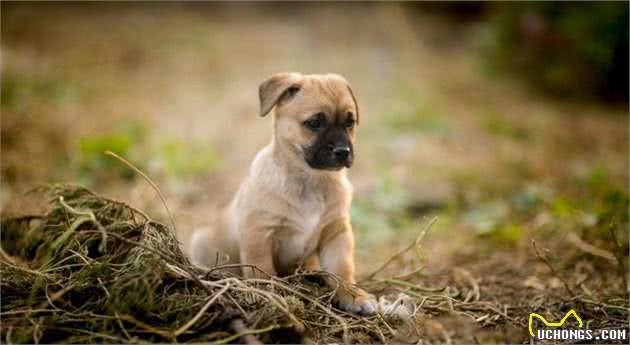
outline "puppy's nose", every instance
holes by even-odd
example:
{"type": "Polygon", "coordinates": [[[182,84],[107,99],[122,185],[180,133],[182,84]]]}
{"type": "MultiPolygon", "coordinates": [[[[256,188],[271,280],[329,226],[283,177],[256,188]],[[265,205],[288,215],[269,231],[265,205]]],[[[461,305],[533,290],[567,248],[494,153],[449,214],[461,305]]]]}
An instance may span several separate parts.
{"type": "Polygon", "coordinates": [[[345,161],[348,157],[350,152],[350,148],[347,146],[342,146],[338,147],[334,147],[333,150],[334,157],[339,161],[345,161]]]}

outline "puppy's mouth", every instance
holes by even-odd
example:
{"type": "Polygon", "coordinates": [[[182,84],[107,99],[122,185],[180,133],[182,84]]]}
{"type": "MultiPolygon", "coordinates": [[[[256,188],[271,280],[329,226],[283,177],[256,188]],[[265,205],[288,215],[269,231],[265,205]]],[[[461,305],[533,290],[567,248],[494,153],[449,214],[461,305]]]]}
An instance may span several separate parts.
{"type": "Polygon", "coordinates": [[[326,166],[314,165],[310,163],[309,162],[309,166],[314,169],[319,170],[335,171],[339,171],[343,169],[344,168],[350,168],[352,163],[348,164],[339,164],[326,166]]]}

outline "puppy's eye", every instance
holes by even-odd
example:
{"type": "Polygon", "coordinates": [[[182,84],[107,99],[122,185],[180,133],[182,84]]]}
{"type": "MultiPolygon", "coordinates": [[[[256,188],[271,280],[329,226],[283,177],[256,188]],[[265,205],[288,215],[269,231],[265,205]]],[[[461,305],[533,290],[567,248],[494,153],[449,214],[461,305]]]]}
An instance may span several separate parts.
{"type": "Polygon", "coordinates": [[[304,122],[305,126],[311,129],[319,129],[321,126],[321,120],[317,119],[312,119],[304,122]]]}
{"type": "Polygon", "coordinates": [[[308,128],[312,130],[316,130],[322,127],[323,125],[323,121],[322,119],[324,115],[323,113],[319,113],[304,122],[304,125],[308,128]]]}
{"type": "Polygon", "coordinates": [[[354,127],[355,123],[355,120],[351,118],[348,118],[346,121],[346,127],[350,129],[354,127]]]}

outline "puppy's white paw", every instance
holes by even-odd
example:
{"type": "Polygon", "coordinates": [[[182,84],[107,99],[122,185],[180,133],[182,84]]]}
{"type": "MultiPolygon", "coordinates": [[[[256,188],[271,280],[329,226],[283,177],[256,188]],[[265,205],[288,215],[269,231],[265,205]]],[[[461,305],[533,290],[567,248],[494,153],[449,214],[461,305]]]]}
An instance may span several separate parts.
{"type": "Polygon", "coordinates": [[[379,308],[379,304],[374,296],[362,290],[360,290],[352,294],[347,292],[337,293],[337,300],[340,308],[348,312],[360,315],[372,315],[377,313],[379,308]]]}
{"type": "Polygon", "coordinates": [[[392,318],[402,320],[406,320],[410,319],[415,315],[416,305],[411,297],[403,293],[400,293],[393,302],[388,300],[386,296],[381,296],[379,300],[379,311],[384,317],[388,318],[392,318]]]}

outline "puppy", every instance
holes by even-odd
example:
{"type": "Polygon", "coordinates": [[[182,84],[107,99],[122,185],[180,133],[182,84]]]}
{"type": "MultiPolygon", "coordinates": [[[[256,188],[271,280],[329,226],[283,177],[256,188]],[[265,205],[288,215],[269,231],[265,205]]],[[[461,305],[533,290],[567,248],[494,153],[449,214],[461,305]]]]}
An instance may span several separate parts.
{"type": "MultiPolygon", "coordinates": [[[[259,85],[260,115],[265,117],[275,107],[272,142],[258,152],[246,177],[232,200],[222,213],[212,229],[198,230],[192,236],[189,254],[193,263],[207,268],[228,263],[253,264],[269,275],[288,275],[300,266],[307,270],[323,270],[339,276],[343,281],[327,278],[327,284],[336,289],[336,301],[341,308],[354,313],[367,314],[376,312],[377,303],[372,295],[354,286],[354,243],[349,212],[352,195],[352,187],[346,175],[346,168],[351,168],[354,158],[355,128],[359,121],[359,110],[352,88],[344,78],[336,74],[318,75],[304,75],[297,73],[281,73],[272,76],[259,85]]],[[[267,277],[264,273],[244,266],[241,273],[247,277],[267,277]]]]}

